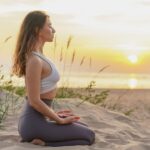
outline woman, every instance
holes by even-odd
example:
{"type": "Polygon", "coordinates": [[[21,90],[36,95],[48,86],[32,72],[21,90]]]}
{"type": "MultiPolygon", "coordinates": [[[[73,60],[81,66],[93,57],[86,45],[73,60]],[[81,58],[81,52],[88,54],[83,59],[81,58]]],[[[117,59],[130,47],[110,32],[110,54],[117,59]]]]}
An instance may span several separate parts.
{"type": "Polygon", "coordinates": [[[77,121],[81,118],[69,110],[65,110],[57,112],[54,111],[51,106],[52,102],[56,95],[57,87],[57,83],[60,79],[59,73],[54,63],[43,54],[43,49],[45,42],[52,42],[54,35],[55,31],[51,24],[50,17],[43,11],[32,11],[26,15],[22,23],[19,34],[13,59],[12,73],[20,77],[24,77],[25,81],[26,95],[26,102],[23,110],[20,116],[18,126],[18,131],[23,141],[41,145],[50,146],[60,146],[83,145],[90,145],[94,143],[95,139],[95,133],[84,123],[77,121]]]}

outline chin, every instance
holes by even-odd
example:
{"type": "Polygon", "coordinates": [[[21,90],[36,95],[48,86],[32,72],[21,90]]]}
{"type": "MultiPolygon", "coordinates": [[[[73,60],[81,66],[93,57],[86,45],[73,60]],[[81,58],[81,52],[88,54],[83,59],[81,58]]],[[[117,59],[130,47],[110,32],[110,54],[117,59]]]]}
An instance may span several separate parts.
{"type": "Polygon", "coordinates": [[[54,37],[52,37],[51,36],[50,41],[53,41],[54,37]]]}
{"type": "Polygon", "coordinates": [[[53,39],[48,39],[47,42],[53,42],[53,39]]]}

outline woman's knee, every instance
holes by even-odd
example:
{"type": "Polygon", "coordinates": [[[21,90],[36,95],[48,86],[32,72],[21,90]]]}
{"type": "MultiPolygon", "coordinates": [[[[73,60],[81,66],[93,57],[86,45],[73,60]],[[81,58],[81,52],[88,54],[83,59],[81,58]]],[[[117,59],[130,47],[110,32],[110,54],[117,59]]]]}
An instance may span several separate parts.
{"type": "Polygon", "coordinates": [[[95,141],[95,132],[92,130],[91,129],[90,136],[89,145],[92,145],[95,141]]]}

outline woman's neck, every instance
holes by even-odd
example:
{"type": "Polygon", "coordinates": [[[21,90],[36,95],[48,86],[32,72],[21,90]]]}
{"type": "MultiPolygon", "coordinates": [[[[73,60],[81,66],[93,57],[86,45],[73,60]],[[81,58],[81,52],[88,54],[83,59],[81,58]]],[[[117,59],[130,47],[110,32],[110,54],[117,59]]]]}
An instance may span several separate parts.
{"type": "Polygon", "coordinates": [[[35,51],[36,51],[43,54],[43,50],[44,42],[40,41],[38,41],[35,45],[35,49],[34,47],[35,51]]]}

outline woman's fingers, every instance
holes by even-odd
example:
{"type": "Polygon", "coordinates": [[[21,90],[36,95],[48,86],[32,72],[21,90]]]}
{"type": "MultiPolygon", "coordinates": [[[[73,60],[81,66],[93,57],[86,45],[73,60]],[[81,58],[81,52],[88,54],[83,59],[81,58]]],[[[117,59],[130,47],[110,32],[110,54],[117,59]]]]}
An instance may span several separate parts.
{"type": "Polygon", "coordinates": [[[78,116],[70,116],[63,118],[60,123],[61,124],[69,124],[77,121],[81,118],[78,116]]]}
{"type": "Polygon", "coordinates": [[[55,113],[60,114],[65,114],[72,115],[74,114],[70,111],[59,111],[55,113]]]}
{"type": "Polygon", "coordinates": [[[75,119],[80,119],[80,117],[79,116],[75,116],[75,119]]]}
{"type": "Polygon", "coordinates": [[[70,116],[72,119],[72,121],[77,121],[81,118],[80,117],[74,114],[72,114],[74,113],[69,110],[62,110],[58,112],[57,111],[58,116],[62,118],[68,118],[68,120],[70,116]]]}
{"type": "Polygon", "coordinates": [[[66,121],[67,120],[70,122],[78,121],[80,118],[79,116],[70,116],[66,117],[66,121]]]}
{"type": "Polygon", "coordinates": [[[74,114],[61,114],[66,117],[70,116],[74,116],[74,114]]]}
{"type": "Polygon", "coordinates": [[[78,116],[74,116],[74,120],[72,121],[77,121],[81,118],[78,116]]]}
{"type": "Polygon", "coordinates": [[[73,114],[69,114],[59,113],[58,116],[61,117],[67,117],[75,115],[73,114]]]}

